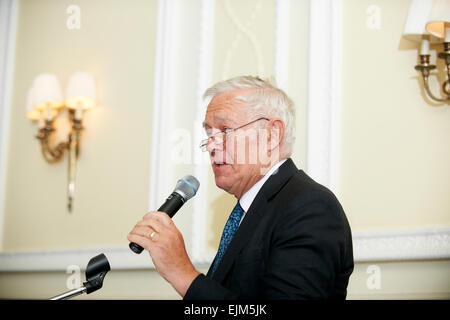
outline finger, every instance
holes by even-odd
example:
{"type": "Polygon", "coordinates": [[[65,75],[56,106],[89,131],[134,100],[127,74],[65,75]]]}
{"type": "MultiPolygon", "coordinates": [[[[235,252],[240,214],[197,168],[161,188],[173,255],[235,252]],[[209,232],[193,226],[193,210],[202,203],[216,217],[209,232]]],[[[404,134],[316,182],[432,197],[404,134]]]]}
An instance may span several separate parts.
{"type": "Polygon", "coordinates": [[[149,236],[150,240],[152,240],[154,242],[158,241],[160,239],[161,235],[161,234],[155,231],[152,231],[149,236]]]}
{"type": "Polygon", "coordinates": [[[156,231],[159,232],[163,232],[163,230],[167,227],[164,225],[156,219],[152,218],[148,218],[143,220],[142,220],[137,223],[136,227],[140,226],[141,227],[150,227],[156,231]]]}
{"type": "Polygon", "coordinates": [[[143,216],[143,219],[146,219],[151,217],[154,213],[159,212],[157,211],[151,211],[147,213],[143,216]]]}
{"type": "Polygon", "coordinates": [[[138,236],[146,237],[150,238],[150,236],[153,232],[157,232],[154,229],[148,226],[137,226],[129,233],[131,234],[140,235],[138,236]]]}
{"type": "Polygon", "coordinates": [[[169,217],[167,213],[158,211],[153,211],[148,213],[144,216],[144,220],[147,219],[153,219],[158,221],[168,227],[172,224],[173,224],[173,220],[169,217]]]}
{"type": "Polygon", "coordinates": [[[129,241],[137,244],[144,248],[145,250],[150,251],[154,243],[153,242],[150,238],[135,234],[130,233],[127,237],[127,238],[129,241]]]}

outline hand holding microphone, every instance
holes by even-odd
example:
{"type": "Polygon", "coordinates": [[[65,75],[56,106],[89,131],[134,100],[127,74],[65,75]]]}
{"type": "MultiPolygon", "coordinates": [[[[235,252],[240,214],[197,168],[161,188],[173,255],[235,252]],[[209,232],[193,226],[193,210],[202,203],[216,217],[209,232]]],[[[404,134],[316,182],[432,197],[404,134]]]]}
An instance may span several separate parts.
{"type": "MultiPolygon", "coordinates": [[[[197,192],[199,188],[199,181],[194,177],[190,175],[187,175],[178,181],[174,190],[164,203],[158,210],[159,211],[167,213],[170,218],[172,218],[185,202],[192,198],[197,192]]],[[[143,247],[136,243],[132,242],[128,245],[132,251],[139,254],[143,251],[143,247]]],[[[155,234],[154,231],[148,235],[148,237],[153,238],[155,234]]]]}
{"type": "Polygon", "coordinates": [[[136,253],[141,253],[144,247],[149,253],[156,269],[160,275],[170,283],[181,296],[184,296],[192,282],[201,273],[195,269],[189,258],[182,235],[173,222],[171,218],[186,201],[195,195],[199,187],[199,183],[195,177],[191,176],[185,176],[177,182],[175,189],[158,211],[146,214],[142,220],[138,222],[128,236],[131,250],[136,253]]]}

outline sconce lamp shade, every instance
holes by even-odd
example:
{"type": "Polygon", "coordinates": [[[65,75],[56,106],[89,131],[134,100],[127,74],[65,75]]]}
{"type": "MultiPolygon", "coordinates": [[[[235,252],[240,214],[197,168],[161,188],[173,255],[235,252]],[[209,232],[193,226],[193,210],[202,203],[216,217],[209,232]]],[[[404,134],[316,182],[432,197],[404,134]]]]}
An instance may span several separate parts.
{"type": "Polygon", "coordinates": [[[33,88],[32,86],[28,91],[27,93],[26,108],[26,116],[28,119],[35,120],[39,120],[40,116],[40,111],[36,110],[34,107],[34,98],[33,93],[34,95],[33,88]]]}
{"type": "Polygon", "coordinates": [[[94,80],[90,74],[83,72],[76,72],[70,76],[66,90],[66,99],[65,103],[68,108],[75,109],[79,108],[84,109],[88,109],[94,107],[96,103],[95,85],[94,80]]]}
{"type": "MultiPolygon", "coordinates": [[[[425,28],[430,13],[433,7],[434,0],[413,0],[411,3],[408,14],[408,17],[404,28],[403,37],[409,40],[417,42],[421,42],[424,35],[428,35],[428,34],[425,28]]],[[[430,36],[430,42],[435,43],[439,42],[439,39],[430,36]]]]}
{"type": "Polygon", "coordinates": [[[32,93],[30,93],[32,104],[34,108],[41,111],[47,109],[48,107],[55,108],[60,108],[64,106],[64,102],[60,85],[56,75],[44,73],[39,75],[34,79],[32,87],[32,93]]]}
{"type": "Polygon", "coordinates": [[[448,0],[436,0],[432,8],[429,16],[427,20],[426,29],[429,33],[439,38],[446,38],[446,42],[450,42],[450,1],[448,0]],[[446,28],[449,29],[447,32],[447,36],[445,30],[446,28]]]}

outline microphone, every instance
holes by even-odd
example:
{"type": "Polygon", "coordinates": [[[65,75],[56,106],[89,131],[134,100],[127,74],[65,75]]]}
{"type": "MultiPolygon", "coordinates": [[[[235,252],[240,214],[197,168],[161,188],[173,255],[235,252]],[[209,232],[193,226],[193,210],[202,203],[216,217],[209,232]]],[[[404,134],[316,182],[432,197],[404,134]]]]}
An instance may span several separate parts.
{"type": "MultiPolygon", "coordinates": [[[[187,175],[180,179],[179,179],[174,190],[161,207],[156,211],[166,212],[171,219],[186,201],[192,198],[197,192],[199,188],[200,183],[193,175],[187,175]]],[[[143,247],[133,242],[132,241],[129,245],[130,248],[134,253],[139,254],[143,251],[143,247]]]]}

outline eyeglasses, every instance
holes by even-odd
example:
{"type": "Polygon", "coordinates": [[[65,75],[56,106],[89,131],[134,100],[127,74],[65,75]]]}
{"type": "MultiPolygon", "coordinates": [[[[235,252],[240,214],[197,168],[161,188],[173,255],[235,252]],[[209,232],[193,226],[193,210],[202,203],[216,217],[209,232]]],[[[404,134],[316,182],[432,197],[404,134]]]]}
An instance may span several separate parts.
{"type": "Polygon", "coordinates": [[[207,151],[207,145],[212,138],[216,144],[221,145],[227,138],[229,134],[235,131],[253,123],[260,120],[265,120],[270,121],[270,119],[263,117],[257,119],[243,125],[236,128],[229,129],[229,128],[226,129],[211,135],[207,138],[202,140],[199,146],[202,151],[205,152],[207,151]]]}

